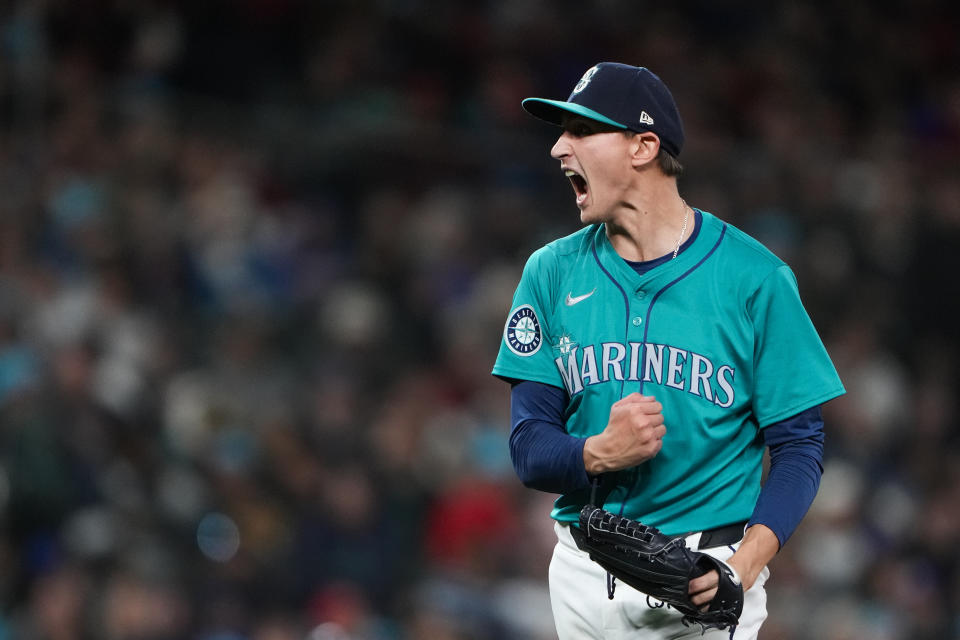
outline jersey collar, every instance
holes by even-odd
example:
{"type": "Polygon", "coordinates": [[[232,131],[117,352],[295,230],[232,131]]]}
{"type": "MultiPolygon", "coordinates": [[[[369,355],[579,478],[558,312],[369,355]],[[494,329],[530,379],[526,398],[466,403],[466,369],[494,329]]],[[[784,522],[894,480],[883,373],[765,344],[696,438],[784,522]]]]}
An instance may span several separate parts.
{"type": "Polygon", "coordinates": [[[594,240],[597,256],[604,269],[627,288],[638,289],[655,288],[659,285],[668,283],[698,263],[714,247],[724,224],[710,213],[698,209],[702,219],[701,227],[692,243],[679,253],[677,257],[654,267],[642,275],[638,274],[615,250],[610,242],[603,224],[597,225],[594,240]]]}

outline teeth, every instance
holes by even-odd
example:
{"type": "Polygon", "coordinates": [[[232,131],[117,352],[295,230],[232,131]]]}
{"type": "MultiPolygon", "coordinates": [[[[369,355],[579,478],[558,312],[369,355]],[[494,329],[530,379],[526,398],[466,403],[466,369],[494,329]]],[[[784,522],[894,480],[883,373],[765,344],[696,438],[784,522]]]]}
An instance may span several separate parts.
{"type": "Polygon", "coordinates": [[[567,177],[571,177],[577,175],[575,171],[569,169],[565,171],[565,176],[567,177]]]}

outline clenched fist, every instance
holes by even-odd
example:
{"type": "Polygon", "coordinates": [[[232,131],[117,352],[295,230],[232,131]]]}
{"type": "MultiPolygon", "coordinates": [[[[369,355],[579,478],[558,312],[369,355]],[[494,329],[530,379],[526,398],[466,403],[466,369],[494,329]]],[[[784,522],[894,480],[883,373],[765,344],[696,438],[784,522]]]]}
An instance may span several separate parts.
{"type": "Polygon", "coordinates": [[[662,439],[666,432],[661,403],[657,402],[654,397],[633,393],[614,403],[611,407],[609,421],[603,432],[587,438],[584,445],[583,456],[586,471],[592,475],[633,467],[656,456],[662,446],[662,439]]]}

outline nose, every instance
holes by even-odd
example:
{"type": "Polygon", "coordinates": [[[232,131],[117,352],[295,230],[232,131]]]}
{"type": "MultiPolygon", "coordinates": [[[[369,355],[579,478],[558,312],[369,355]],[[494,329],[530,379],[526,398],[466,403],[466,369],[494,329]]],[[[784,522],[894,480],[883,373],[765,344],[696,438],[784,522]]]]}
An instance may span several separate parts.
{"type": "Polygon", "coordinates": [[[564,132],[558,139],[552,148],[550,154],[554,159],[561,160],[571,155],[571,149],[568,132],[564,132]]]}

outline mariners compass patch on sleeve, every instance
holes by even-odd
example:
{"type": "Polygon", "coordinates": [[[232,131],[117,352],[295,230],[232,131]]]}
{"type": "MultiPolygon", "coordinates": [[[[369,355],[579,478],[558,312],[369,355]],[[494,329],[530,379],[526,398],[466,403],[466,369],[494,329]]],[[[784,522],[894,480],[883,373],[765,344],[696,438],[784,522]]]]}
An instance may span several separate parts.
{"type": "Polygon", "coordinates": [[[527,303],[516,308],[510,315],[504,330],[504,340],[511,351],[520,356],[530,356],[538,351],[542,342],[541,326],[533,307],[527,303]]]}

